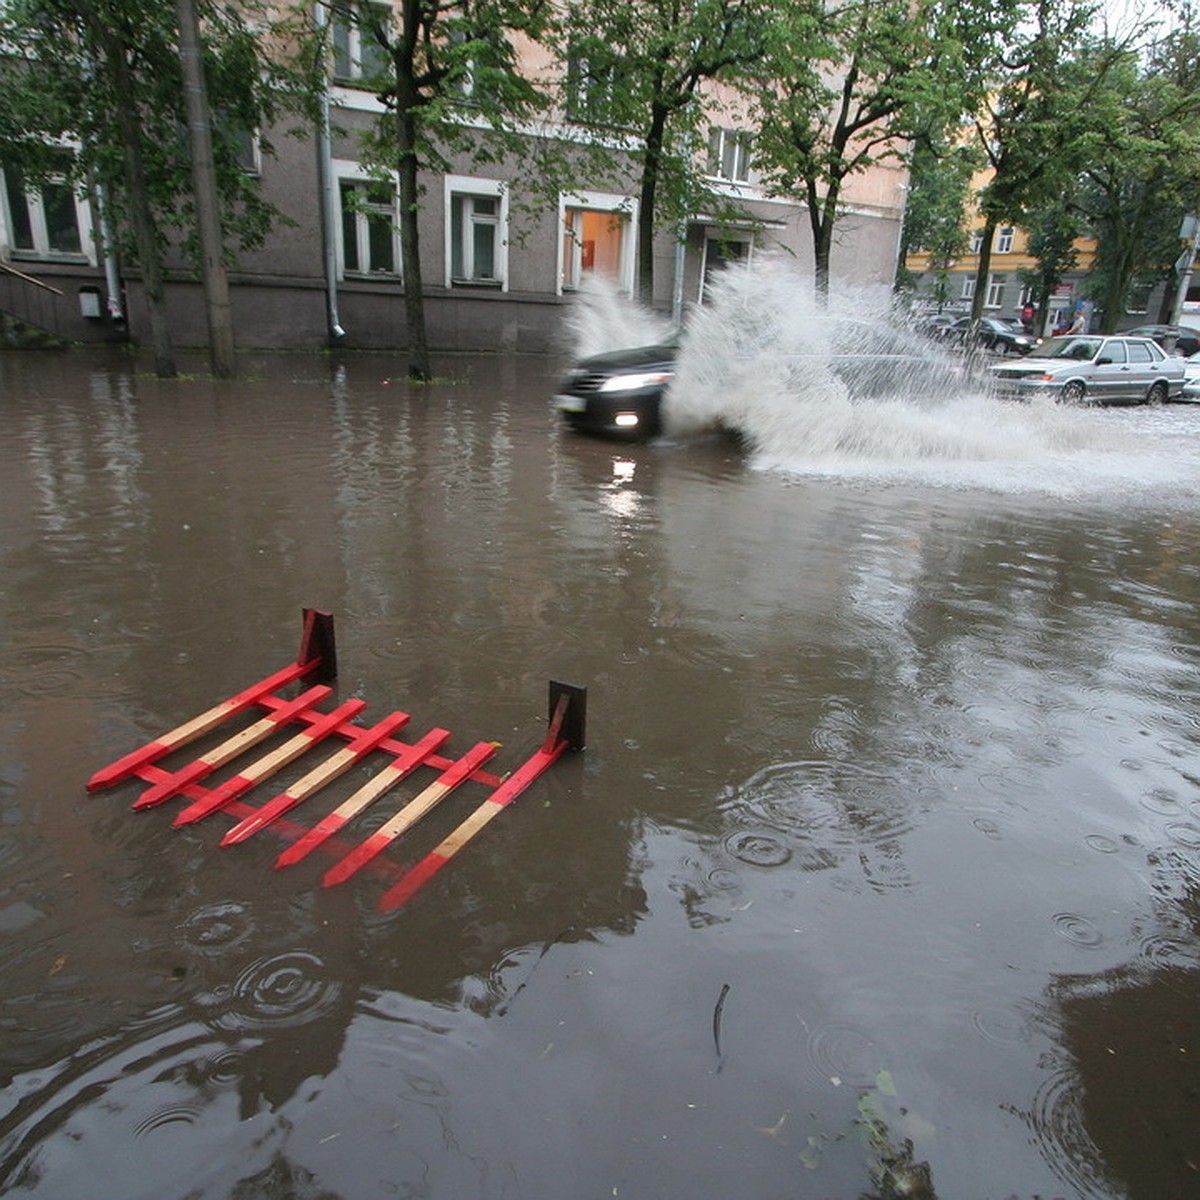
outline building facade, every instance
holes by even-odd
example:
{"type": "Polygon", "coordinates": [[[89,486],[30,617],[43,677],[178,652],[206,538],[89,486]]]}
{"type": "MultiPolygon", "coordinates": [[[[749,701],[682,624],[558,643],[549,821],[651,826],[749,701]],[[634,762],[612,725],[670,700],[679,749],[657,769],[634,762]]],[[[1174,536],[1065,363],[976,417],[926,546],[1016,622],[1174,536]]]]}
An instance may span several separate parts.
{"type": "MultiPolygon", "coordinates": [[[[348,29],[335,32],[327,134],[314,127],[309,138],[272,137],[277,153],[268,157],[248,145],[245,168],[258,174],[264,196],[286,217],[260,249],[241,255],[229,275],[237,343],[242,348],[315,349],[334,343],[350,347],[404,349],[404,286],[395,184],[367,171],[360,154],[360,137],[380,114],[379,100],[361,84],[369,49],[348,29]]],[[[547,205],[522,192],[520,171],[497,161],[480,168],[463,155],[444,172],[423,174],[419,224],[428,342],[432,350],[550,352],[559,348],[563,310],[589,273],[601,274],[630,296],[636,292],[636,244],[641,212],[631,188],[600,179],[547,205]]],[[[148,323],[138,272],[105,251],[102,196],[73,194],[66,181],[31,190],[9,165],[0,197],[0,311],[68,341],[148,340],[148,323]]],[[[707,98],[716,117],[704,152],[709,183],[742,212],[734,221],[695,211],[680,228],[655,235],[654,307],[677,314],[703,302],[706,279],[727,262],[779,249],[811,271],[812,253],[806,210],[797,200],[769,195],[752,168],[752,132],[727,114],[736,111],[714,93],[707,98]]],[[[890,288],[894,274],[906,175],[899,167],[882,164],[849,181],[833,264],[835,285],[890,288]]],[[[200,283],[179,258],[169,270],[167,301],[175,344],[198,347],[208,340],[200,283]]],[[[571,140],[595,134],[565,112],[527,132],[531,147],[540,138],[571,140]]],[[[531,46],[523,60],[533,74],[550,68],[531,46]]]]}

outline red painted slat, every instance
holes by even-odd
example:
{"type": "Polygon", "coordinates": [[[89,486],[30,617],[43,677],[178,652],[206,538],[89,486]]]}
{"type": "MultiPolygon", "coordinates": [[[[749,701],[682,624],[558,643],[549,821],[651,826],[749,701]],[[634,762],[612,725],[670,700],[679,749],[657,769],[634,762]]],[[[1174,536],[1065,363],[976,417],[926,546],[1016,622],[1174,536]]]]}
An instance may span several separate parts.
{"type": "Polygon", "coordinates": [[[479,742],[475,746],[346,857],[327,872],[323,879],[323,886],[330,887],[344,881],[387,846],[456,787],[466,780],[476,768],[492,756],[498,748],[494,742],[479,742]]]}
{"type": "Polygon", "coordinates": [[[184,768],[169,775],[167,779],[142,794],[132,806],[136,811],[161,804],[188,784],[197,782],[245,750],[270,736],[282,724],[329,695],[332,689],[324,684],[309,689],[200,757],[184,768]]]}
{"type": "Polygon", "coordinates": [[[410,719],[408,714],[396,711],[370,728],[361,730],[352,737],[349,743],[284,791],[271,798],[251,816],[240,822],[224,836],[220,844],[226,846],[240,843],[301,803],[313,792],[335,779],[376,748],[383,739],[402,726],[410,719]]]}
{"type": "Polygon", "coordinates": [[[392,886],[380,900],[379,911],[387,911],[401,906],[445,865],[483,828],[562,755],[569,745],[565,739],[550,748],[544,746],[536,752],[520,767],[485,801],[432,851],[419,861],[392,886]]]}
{"type": "Polygon", "coordinates": [[[405,778],[420,765],[428,765],[433,752],[450,737],[450,731],[435,727],[414,745],[405,747],[378,775],[279,855],[274,865],[278,869],[300,861],[339,831],[372,802],[405,778]]]}
{"type": "Polygon", "coordinates": [[[294,663],[218,704],[191,720],[96,772],[87,783],[87,791],[95,791],[112,786],[136,774],[140,768],[159,759],[173,750],[209,732],[230,717],[258,702],[265,696],[301,676],[309,673],[314,664],[294,663]]]}
{"type": "Polygon", "coordinates": [[[242,795],[257,783],[266,778],[305,753],[314,745],[330,735],[366,707],[366,702],[360,699],[353,699],[341,705],[239,773],[212,790],[205,801],[192,804],[180,812],[173,821],[173,827],[180,827],[200,820],[242,795]]]}

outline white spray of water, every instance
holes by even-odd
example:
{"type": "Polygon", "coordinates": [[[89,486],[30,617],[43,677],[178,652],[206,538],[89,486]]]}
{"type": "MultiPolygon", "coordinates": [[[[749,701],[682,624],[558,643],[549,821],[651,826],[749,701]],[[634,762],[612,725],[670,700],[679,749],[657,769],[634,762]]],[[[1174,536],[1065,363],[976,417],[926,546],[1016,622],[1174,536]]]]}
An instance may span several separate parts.
{"type": "Polygon", "coordinates": [[[585,277],[573,304],[566,311],[565,330],[576,358],[584,358],[611,351],[661,343],[669,339],[674,331],[671,323],[660,316],[633,303],[605,279],[589,275],[585,277]]]}
{"type": "MultiPolygon", "coordinates": [[[[758,467],[801,474],[871,479],[908,478],[932,483],[1066,494],[1193,487],[1200,472],[1194,456],[1178,455],[1184,444],[1130,429],[1119,414],[995,400],[965,372],[962,362],[903,329],[877,294],[841,296],[822,307],[798,269],[785,260],[760,257],[752,263],[730,266],[715,279],[703,305],[688,314],[674,379],[661,412],[667,437],[677,439],[720,428],[738,433],[758,467]],[[862,386],[879,364],[857,356],[882,345],[912,356],[882,388],[862,386]]],[[[658,318],[601,286],[592,285],[573,313],[573,328],[581,355],[662,341],[669,328],[658,318]]]]}

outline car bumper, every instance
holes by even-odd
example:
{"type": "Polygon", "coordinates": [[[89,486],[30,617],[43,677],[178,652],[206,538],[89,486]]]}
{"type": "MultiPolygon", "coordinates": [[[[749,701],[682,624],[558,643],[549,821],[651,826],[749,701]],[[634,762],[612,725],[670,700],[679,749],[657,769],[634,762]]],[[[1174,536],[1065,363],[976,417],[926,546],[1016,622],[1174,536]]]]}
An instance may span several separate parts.
{"type": "Polygon", "coordinates": [[[645,441],[661,433],[660,412],[662,389],[648,390],[580,395],[567,390],[561,391],[554,397],[554,404],[566,423],[572,428],[580,432],[626,441],[645,441]]]}

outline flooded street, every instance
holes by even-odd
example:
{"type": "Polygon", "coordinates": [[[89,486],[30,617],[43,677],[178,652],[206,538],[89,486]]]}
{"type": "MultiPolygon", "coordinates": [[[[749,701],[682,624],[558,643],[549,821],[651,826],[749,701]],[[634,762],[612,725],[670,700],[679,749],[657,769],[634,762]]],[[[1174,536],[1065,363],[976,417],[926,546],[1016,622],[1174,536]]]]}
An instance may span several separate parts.
{"type": "MultiPolygon", "coordinates": [[[[445,358],[427,390],[405,383],[401,357],[246,357],[243,381],[157,380],[123,357],[0,355],[0,823],[0,1194],[95,1200],[627,1197],[634,1200],[1127,1197],[1175,1200],[1200,1191],[1200,405],[1070,413],[1048,438],[1030,409],[972,410],[973,441],[1001,447],[987,463],[924,434],[870,439],[902,448],[890,462],[772,455],[771,470],[717,439],[627,447],[568,435],[550,407],[559,363],[487,357],[445,358]],[[367,700],[366,725],[397,709],[412,714],[405,741],[442,726],[452,759],[482,740],[502,743],[489,767],[503,775],[543,744],[550,678],[588,687],[587,750],[561,758],[402,908],[378,911],[388,880],[436,846],[486,795],[469,783],[381,855],[379,868],[325,889],[328,853],[276,871],[290,825],[222,849],[230,814],[173,829],[184,797],[135,813],[141,779],[87,794],[91,773],[293,661],[305,606],[335,614],[339,669],[334,701],[367,700]]],[[[388,760],[376,756],[307,800],[291,817],[308,828],[388,760]]],[[[345,838],[354,845],[434,778],[416,773],[362,816],[345,838]]],[[[312,767],[302,759],[246,797],[260,803],[312,767]]]]}

